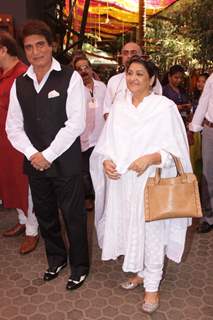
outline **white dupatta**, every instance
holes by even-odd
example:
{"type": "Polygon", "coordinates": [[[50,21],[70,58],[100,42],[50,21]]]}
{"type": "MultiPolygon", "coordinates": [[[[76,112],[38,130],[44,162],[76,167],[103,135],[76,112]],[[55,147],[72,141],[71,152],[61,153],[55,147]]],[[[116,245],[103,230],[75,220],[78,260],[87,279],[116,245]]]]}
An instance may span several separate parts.
{"type": "MultiPolygon", "coordinates": [[[[102,260],[114,259],[121,254],[125,255],[123,269],[126,271],[136,272],[142,270],[143,266],[144,246],[144,213],[143,194],[145,185],[148,177],[154,175],[156,166],[150,166],[142,176],[138,177],[136,173],[128,170],[129,165],[136,159],[142,155],[148,154],[156,152],[160,152],[162,161],[160,166],[164,177],[175,176],[175,167],[168,153],[172,153],[181,159],[185,172],[191,172],[187,139],[184,125],[175,104],[170,100],[165,97],[152,94],[144,98],[143,102],[136,108],[131,104],[131,96],[128,92],[128,95],[116,101],[109,116],[98,142],[92,154],[90,164],[92,178],[95,190],[95,223],[97,230],[98,240],[99,244],[102,249],[102,260]],[[116,165],[118,172],[122,174],[122,178],[116,181],[106,178],[103,171],[103,161],[110,158],[116,165]]],[[[167,256],[174,261],[179,262],[181,258],[184,248],[186,228],[190,223],[192,219],[172,219],[164,221],[166,230],[166,238],[165,240],[167,256]]]]}

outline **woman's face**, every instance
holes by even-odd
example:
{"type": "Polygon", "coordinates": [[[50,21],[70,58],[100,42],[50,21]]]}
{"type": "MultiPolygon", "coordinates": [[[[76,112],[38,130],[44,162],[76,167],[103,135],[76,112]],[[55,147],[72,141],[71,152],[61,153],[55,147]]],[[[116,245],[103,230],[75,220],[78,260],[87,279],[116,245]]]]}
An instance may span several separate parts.
{"type": "Polygon", "coordinates": [[[206,79],[206,77],[204,76],[199,76],[197,80],[196,86],[198,90],[202,92],[205,85],[206,79]]]}
{"type": "Polygon", "coordinates": [[[154,80],[152,77],[151,79],[146,69],[142,64],[135,62],[133,62],[130,66],[126,73],[126,77],[127,85],[128,89],[134,94],[136,93],[145,94],[143,93],[148,94],[149,92],[150,86],[151,86],[154,80]]]}
{"type": "Polygon", "coordinates": [[[171,75],[169,75],[169,84],[173,86],[174,87],[179,87],[181,83],[183,80],[183,73],[181,72],[176,72],[175,74],[171,75]]]}

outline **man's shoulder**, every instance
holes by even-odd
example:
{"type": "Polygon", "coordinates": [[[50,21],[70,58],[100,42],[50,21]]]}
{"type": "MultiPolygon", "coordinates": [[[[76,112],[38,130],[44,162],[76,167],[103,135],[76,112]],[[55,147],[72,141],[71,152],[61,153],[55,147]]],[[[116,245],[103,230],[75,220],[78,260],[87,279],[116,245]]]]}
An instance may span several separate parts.
{"type": "Polygon", "coordinates": [[[207,83],[211,84],[212,86],[213,84],[213,71],[210,76],[208,78],[206,82],[207,83]]]}
{"type": "Polygon", "coordinates": [[[125,72],[121,73],[120,73],[113,76],[109,79],[107,86],[111,85],[115,85],[121,81],[123,77],[124,79],[125,75],[125,72]]]}
{"type": "Polygon", "coordinates": [[[60,64],[61,68],[61,72],[65,72],[64,73],[72,75],[74,71],[72,67],[67,65],[60,64]]]}
{"type": "Polygon", "coordinates": [[[17,74],[17,76],[19,76],[23,74],[27,71],[28,67],[28,66],[21,61],[19,61],[15,67],[15,70],[17,74]]]}
{"type": "Polygon", "coordinates": [[[95,80],[94,78],[93,82],[94,81],[95,86],[101,88],[102,89],[106,89],[106,87],[105,83],[99,80],[95,80]]]}
{"type": "Polygon", "coordinates": [[[30,77],[26,77],[25,75],[27,70],[24,71],[18,75],[16,79],[16,83],[18,83],[24,81],[30,77]]]}

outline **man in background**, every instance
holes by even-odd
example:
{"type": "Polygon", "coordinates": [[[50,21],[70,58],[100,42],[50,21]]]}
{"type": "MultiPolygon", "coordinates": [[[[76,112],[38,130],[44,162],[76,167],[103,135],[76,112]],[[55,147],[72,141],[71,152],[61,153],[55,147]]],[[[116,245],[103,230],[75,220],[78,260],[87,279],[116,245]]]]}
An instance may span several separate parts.
{"type": "Polygon", "coordinates": [[[73,66],[76,71],[78,71],[81,76],[84,83],[85,88],[86,104],[86,127],[80,138],[81,138],[81,146],[83,162],[83,176],[84,180],[85,202],[85,206],[88,211],[93,210],[94,206],[94,191],[90,174],[89,163],[90,156],[97,142],[105,122],[103,116],[103,103],[105,95],[106,89],[105,84],[101,81],[94,79],[92,67],[89,61],[82,51],[82,54],[74,57],[73,62],[73,66]]]}
{"type": "Polygon", "coordinates": [[[9,33],[1,31],[0,34],[0,151],[0,199],[2,199],[4,208],[16,208],[18,215],[18,223],[4,232],[2,236],[9,237],[14,237],[19,235],[25,233],[24,241],[21,244],[19,251],[22,254],[26,254],[32,251],[36,248],[39,239],[38,232],[38,224],[33,209],[31,194],[29,187],[28,177],[22,173],[23,161],[23,155],[18,151],[13,148],[7,137],[5,129],[5,124],[8,110],[10,90],[13,83],[16,78],[27,70],[27,66],[20,61],[17,56],[17,43],[9,33]]]}
{"type": "Polygon", "coordinates": [[[198,227],[198,233],[206,233],[213,230],[213,72],[207,80],[194,115],[192,121],[189,126],[189,129],[194,132],[198,132],[202,130],[202,156],[203,168],[201,184],[201,197],[203,213],[203,218],[202,218],[198,227]]]}

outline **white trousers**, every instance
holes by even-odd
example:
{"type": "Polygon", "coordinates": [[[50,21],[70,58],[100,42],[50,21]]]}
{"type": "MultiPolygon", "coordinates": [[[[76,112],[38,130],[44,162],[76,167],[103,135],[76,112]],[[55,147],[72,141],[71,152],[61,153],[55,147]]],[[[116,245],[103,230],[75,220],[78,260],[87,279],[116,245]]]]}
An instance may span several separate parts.
{"type": "Polygon", "coordinates": [[[38,224],[37,219],[33,211],[33,204],[32,200],[31,191],[29,187],[28,198],[28,216],[25,215],[23,211],[23,210],[17,208],[18,215],[18,219],[20,224],[25,224],[26,228],[26,232],[25,230],[26,235],[31,236],[36,236],[38,233],[38,224]]]}
{"type": "Polygon", "coordinates": [[[160,282],[162,278],[164,262],[165,254],[165,224],[161,221],[154,221],[145,223],[145,239],[144,270],[138,272],[138,276],[142,277],[144,280],[144,287],[146,292],[154,292],[158,291],[160,282]]]}

